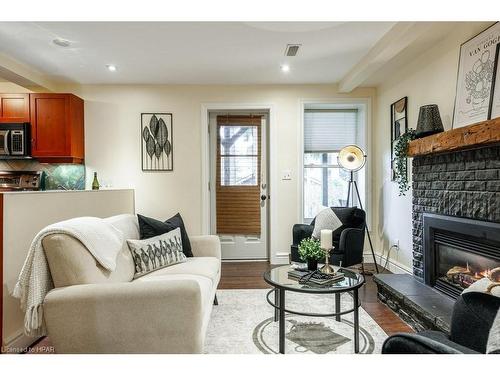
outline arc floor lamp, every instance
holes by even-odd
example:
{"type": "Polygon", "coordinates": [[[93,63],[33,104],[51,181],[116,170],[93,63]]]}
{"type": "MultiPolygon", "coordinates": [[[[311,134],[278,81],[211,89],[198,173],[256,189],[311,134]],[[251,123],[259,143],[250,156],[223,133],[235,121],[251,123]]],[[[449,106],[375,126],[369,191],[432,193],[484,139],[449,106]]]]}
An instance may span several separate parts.
{"type": "MultiPolygon", "coordinates": [[[[366,160],[366,155],[362,149],[355,145],[348,145],[341,149],[338,156],[338,163],[342,168],[350,173],[350,178],[348,184],[348,192],[346,204],[346,207],[350,207],[350,200],[351,202],[351,207],[354,206],[354,194],[356,194],[360,208],[363,209],[358,188],[357,183],[354,179],[354,173],[360,170],[365,166],[366,160]]],[[[366,217],[364,229],[366,232],[369,242],[375,266],[376,272],[379,272],[375,256],[372,242],[368,228],[366,217]]],[[[369,274],[368,272],[364,272],[365,274],[369,274]]]]}

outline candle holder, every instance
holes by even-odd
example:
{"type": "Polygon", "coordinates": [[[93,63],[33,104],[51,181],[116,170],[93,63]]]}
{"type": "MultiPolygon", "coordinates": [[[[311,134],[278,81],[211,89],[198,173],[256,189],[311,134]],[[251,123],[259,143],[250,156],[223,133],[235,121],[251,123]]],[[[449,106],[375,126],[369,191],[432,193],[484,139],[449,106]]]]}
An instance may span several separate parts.
{"type": "Polygon", "coordinates": [[[330,266],[329,262],[330,258],[330,254],[331,248],[327,249],[323,249],[323,250],[325,253],[325,264],[320,270],[320,272],[325,273],[323,274],[334,275],[335,273],[335,271],[332,266],[330,266]]]}

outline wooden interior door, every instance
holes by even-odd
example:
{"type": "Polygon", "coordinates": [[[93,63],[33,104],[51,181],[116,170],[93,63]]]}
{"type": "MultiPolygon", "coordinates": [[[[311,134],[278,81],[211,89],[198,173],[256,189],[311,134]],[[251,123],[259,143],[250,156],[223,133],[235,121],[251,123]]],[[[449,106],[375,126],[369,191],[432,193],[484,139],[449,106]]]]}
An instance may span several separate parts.
{"type": "Polygon", "coordinates": [[[215,180],[215,191],[213,208],[215,212],[212,231],[220,237],[223,255],[223,259],[261,259],[267,257],[266,231],[266,206],[267,195],[265,154],[263,144],[263,134],[265,140],[264,118],[260,115],[237,116],[219,115],[214,119],[212,126],[214,133],[211,138],[215,144],[213,165],[215,171],[212,175],[215,180]]]}

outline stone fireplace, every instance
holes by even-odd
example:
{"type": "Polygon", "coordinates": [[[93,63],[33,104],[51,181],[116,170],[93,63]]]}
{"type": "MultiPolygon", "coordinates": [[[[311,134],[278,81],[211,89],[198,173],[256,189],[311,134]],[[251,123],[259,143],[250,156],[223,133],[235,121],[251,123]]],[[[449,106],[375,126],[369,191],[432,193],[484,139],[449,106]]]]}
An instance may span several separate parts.
{"type": "MultiPolygon", "coordinates": [[[[433,154],[415,157],[413,163],[413,273],[417,279],[428,284],[435,282],[430,275],[436,270],[426,268],[435,266],[435,257],[429,253],[435,248],[441,257],[458,257],[461,253],[467,267],[467,252],[488,257],[496,261],[498,267],[498,253],[488,255],[488,251],[498,251],[499,242],[491,244],[480,240],[488,224],[481,225],[481,222],[500,223],[500,146],[496,145],[472,150],[458,151],[442,154],[433,154]],[[424,219],[431,221],[429,214],[440,215],[441,219],[439,226],[449,227],[437,229],[438,244],[428,243],[429,254],[426,261],[424,247],[426,242],[424,219]],[[459,250],[457,245],[464,247],[475,251],[459,250]],[[488,249],[489,245],[497,250],[488,249]],[[446,223],[446,216],[451,217],[446,223]],[[452,249],[456,250],[454,255],[452,249]]],[[[497,233],[500,226],[493,226],[497,233]]],[[[463,262],[455,265],[462,266],[463,262]]]]}
{"type": "Polygon", "coordinates": [[[500,264],[500,143],[471,149],[452,149],[449,144],[470,145],[475,134],[475,141],[479,143],[498,139],[500,132],[487,126],[476,125],[443,133],[416,141],[410,154],[414,157],[412,165],[413,194],[412,201],[413,275],[403,274],[378,274],[373,278],[378,288],[378,297],[416,330],[434,329],[449,332],[451,317],[454,301],[465,287],[485,276],[500,264]],[[439,153],[434,153],[434,148],[441,149],[439,153]]]}

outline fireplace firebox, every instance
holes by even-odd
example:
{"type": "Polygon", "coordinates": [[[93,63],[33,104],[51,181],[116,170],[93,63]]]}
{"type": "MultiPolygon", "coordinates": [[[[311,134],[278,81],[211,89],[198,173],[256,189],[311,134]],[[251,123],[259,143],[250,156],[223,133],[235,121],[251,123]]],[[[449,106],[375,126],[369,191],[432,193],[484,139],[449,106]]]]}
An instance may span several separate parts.
{"type": "Polygon", "coordinates": [[[424,282],[451,297],[456,299],[464,289],[482,278],[486,277],[493,281],[500,282],[500,223],[487,222],[483,221],[428,213],[423,213],[423,220],[424,282]]]}

